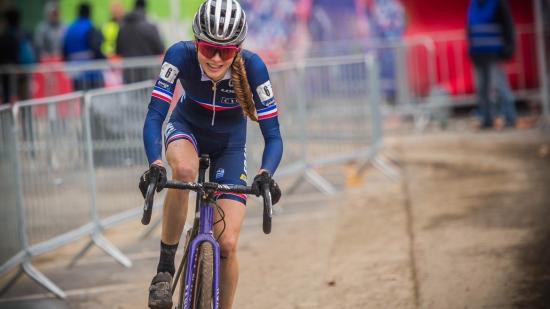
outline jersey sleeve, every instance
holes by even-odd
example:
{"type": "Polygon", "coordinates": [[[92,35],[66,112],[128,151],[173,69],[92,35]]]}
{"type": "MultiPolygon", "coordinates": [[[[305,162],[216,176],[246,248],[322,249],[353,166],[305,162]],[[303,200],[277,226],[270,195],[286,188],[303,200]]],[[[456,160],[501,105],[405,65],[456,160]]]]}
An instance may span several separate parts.
{"type": "Polygon", "coordinates": [[[146,154],[149,164],[162,159],[162,125],[168,113],[177,81],[181,74],[181,69],[184,63],[184,57],[186,54],[185,46],[181,43],[176,43],[169,48],[166,53],[163,60],[159,76],[154,86],[148,107],[148,111],[143,128],[143,137],[146,154]]]}
{"type": "Polygon", "coordinates": [[[279,126],[277,106],[270,80],[267,68],[265,64],[260,57],[254,54],[248,61],[247,66],[247,73],[253,96],[257,113],[259,125],[264,139],[265,145],[262,160],[262,164],[261,168],[267,170],[273,175],[281,160],[283,152],[283,144],[279,126]]]}

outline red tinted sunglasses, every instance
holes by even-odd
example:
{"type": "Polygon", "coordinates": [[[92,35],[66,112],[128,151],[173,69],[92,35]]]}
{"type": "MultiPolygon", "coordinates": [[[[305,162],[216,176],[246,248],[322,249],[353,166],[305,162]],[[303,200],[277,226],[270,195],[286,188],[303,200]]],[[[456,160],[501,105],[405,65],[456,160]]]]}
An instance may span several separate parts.
{"type": "Polygon", "coordinates": [[[209,58],[213,58],[219,52],[220,58],[224,61],[234,58],[241,49],[237,46],[233,45],[225,46],[217,45],[209,43],[202,41],[198,41],[197,44],[198,50],[204,57],[209,58]]]}

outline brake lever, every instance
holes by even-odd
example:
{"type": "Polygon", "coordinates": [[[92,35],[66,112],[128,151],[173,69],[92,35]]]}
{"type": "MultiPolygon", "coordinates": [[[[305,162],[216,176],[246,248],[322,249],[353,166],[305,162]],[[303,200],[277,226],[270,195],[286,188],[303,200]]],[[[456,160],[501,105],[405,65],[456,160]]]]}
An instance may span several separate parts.
{"type": "Polygon", "coordinates": [[[154,199],[154,195],[156,188],[156,181],[152,182],[149,183],[147,190],[144,205],[143,211],[143,215],[141,221],[142,225],[148,225],[150,221],[152,213],[153,203],[154,199]]]}

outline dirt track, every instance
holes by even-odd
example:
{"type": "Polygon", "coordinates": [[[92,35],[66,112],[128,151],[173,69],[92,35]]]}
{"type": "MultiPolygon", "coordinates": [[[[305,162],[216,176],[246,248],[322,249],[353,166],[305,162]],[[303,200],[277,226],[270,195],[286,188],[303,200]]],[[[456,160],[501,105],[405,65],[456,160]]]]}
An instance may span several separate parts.
{"type": "MultiPolygon", "coordinates": [[[[274,218],[273,234],[266,236],[262,234],[256,207],[251,205],[240,243],[241,274],[236,308],[254,309],[277,308],[542,308],[550,306],[550,189],[550,139],[535,131],[509,131],[474,133],[442,133],[390,139],[383,155],[401,166],[402,180],[394,182],[372,167],[361,180],[345,178],[353,168],[349,166],[322,171],[332,183],[352,185],[351,190],[333,197],[322,197],[306,185],[301,196],[286,197],[280,214],[274,218]]],[[[39,295],[44,291],[26,278],[20,280],[0,301],[0,308],[145,308],[147,287],[157,260],[158,234],[144,241],[137,240],[143,229],[137,221],[107,232],[107,237],[134,260],[134,268],[124,269],[95,249],[73,269],[64,268],[83,243],[69,246],[39,259],[35,265],[70,295],[66,302],[39,295]]]]}

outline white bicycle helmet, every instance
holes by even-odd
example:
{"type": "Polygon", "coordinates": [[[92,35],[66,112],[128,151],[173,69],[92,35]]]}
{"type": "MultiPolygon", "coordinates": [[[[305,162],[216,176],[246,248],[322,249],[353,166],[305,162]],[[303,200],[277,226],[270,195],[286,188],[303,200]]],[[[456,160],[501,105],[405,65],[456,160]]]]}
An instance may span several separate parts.
{"type": "Polygon", "coordinates": [[[247,28],[246,15],[239,3],[235,0],[206,0],[200,7],[198,11],[195,15],[192,28],[196,38],[202,41],[220,45],[240,45],[245,39],[247,32],[247,28]]]}

